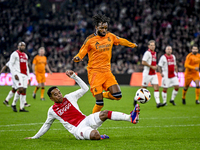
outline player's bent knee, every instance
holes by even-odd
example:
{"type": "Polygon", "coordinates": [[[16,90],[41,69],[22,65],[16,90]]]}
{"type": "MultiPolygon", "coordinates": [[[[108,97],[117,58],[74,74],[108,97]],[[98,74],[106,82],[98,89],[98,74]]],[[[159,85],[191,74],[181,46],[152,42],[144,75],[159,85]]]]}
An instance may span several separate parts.
{"type": "Polygon", "coordinates": [[[121,90],[120,92],[114,93],[112,95],[114,100],[119,100],[123,97],[122,96],[121,90]]]}
{"type": "Polygon", "coordinates": [[[104,120],[108,119],[108,112],[110,111],[106,110],[103,110],[105,111],[101,111],[99,115],[99,117],[102,121],[106,121],[104,120]]]}
{"type": "Polygon", "coordinates": [[[98,131],[96,130],[92,130],[90,134],[90,139],[93,140],[100,140],[101,138],[101,137],[98,131]]]}

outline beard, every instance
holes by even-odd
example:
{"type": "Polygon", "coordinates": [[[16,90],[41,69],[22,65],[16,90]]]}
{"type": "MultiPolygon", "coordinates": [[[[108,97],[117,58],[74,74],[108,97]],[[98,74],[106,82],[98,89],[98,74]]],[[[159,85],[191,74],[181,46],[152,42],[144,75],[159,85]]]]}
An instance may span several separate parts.
{"type": "Polygon", "coordinates": [[[196,52],[191,52],[195,55],[198,53],[196,52]]]}
{"type": "Polygon", "coordinates": [[[99,36],[104,37],[106,34],[105,35],[103,34],[99,31],[97,32],[99,36]]]}

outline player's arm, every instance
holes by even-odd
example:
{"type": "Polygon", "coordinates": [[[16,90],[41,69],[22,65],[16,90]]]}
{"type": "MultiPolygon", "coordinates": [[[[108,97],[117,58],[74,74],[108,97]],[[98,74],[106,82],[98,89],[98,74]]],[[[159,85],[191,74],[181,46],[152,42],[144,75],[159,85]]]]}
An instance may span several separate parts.
{"type": "Polygon", "coordinates": [[[35,73],[35,64],[32,64],[32,68],[34,75],[35,73]]]}
{"type": "Polygon", "coordinates": [[[123,38],[118,39],[120,40],[119,44],[123,46],[131,47],[132,48],[137,47],[137,44],[135,43],[133,43],[123,38]]]}
{"type": "Polygon", "coordinates": [[[81,88],[82,89],[79,89],[69,94],[68,93],[68,97],[71,97],[71,101],[72,100],[76,101],[86,93],[89,89],[89,88],[84,81],[73,72],[74,71],[69,70],[67,72],[66,70],[66,75],[71,78],[74,79],[81,88]]]}
{"type": "Polygon", "coordinates": [[[51,74],[52,74],[52,72],[49,67],[47,63],[45,66],[45,67],[47,71],[51,74]]]}
{"type": "Polygon", "coordinates": [[[51,108],[49,109],[48,113],[48,115],[47,119],[43,125],[37,133],[32,137],[27,137],[24,139],[35,139],[39,138],[47,132],[50,128],[55,119],[53,116],[54,115],[50,112],[51,110],[50,109],[53,109],[51,108]]]}
{"type": "Polygon", "coordinates": [[[185,65],[185,68],[193,69],[196,70],[195,66],[190,65],[190,62],[192,58],[193,57],[187,56],[185,62],[184,67],[185,65]]]}
{"type": "Polygon", "coordinates": [[[164,60],[163,62],[164,57],[162,55],[158,63],[158,70],[162,77],[164,77],[164,74],[162,72],[162,68],[164,65],[164,60]]]}
{"type": "Polygon", "coordinates": [[[160,66],[158,66],[158,70],[162,77],[164,77],[164,74],[162,72],[162,67],[160,66]]]}
{"type": "Polygon", "coordinates": [[[83,61],[82,60],[88,52],[90,48],[88,38],[87,38],[81,48],[79,52],[72,60],[72,61],[77,62],[83,61]]]}
{"type": "Polygon", "coordinates": [[[17,74],[16,68],[14,66],[16,60],[17,54],[16,52],[13,52],[10,57],[9,67],[10,69],[11,74],[15,77],[16,80],[19,80],[19,78],[17,74]]]}
{"type": "Polygon", "coordinates": [[[147,66],[153,69],[154,70],[158,69],[157,68],[157,64],[156,66],[153,66],[147,63],[146,61],[142,60],[142,65],[147,66]]]}
{"type": "Polygon", "coordinates": [[[0,74],[5,71],[8,67],[5,65],[4,65],[1,70],[0,73],[0,74]]]}

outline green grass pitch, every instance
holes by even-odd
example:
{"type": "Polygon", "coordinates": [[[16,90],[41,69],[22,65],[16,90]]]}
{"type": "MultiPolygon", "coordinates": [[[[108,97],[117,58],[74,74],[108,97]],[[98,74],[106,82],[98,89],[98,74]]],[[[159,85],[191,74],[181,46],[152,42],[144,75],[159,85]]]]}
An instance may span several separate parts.
{"type": "MultiPolygon", "coordinates": [[[[3,106],[3,101],[11,88],[10,86],[1,86],[0,95],[1,99],[0,108],[0,149],[3,150],[44,150],[65,150],[63,149],[72,150],[131,150],[135,149],[142,150],[146,149],[159,150],[163,149],[164,150],[200,149],[200,105],[195,105],[195,88],[189,88],[186,98],[186,105],[182,105],[181,100],[182,88],[179,89],[179,92],[175,100],[177,106],[172,106],[169,102],[172,89],[171,87],[168,91],[168,105],[157,109],[153,95],[153,90],[150,86],[149,88],[152,98],[147,104],[140,104],[141,111],[139,124],[134,125],[129,122],[108,120],[98,129],[100,133],[109,135],[110,139],[97,141],[83,140],[76,140],[74,136],[69,133],[58,121],[55,121],[48,132],[38,139],[28,140],[23,138],[35,135],[46,119],[48,108],[54,103],[45,95],[46,100],[42,101],[39,99],[40,95],[40,90],[39,90],[35,101],[32,97],[32,93],[35,87],[28,87],[27,92],[27,102],[31,104],[31,107],[25,109],[29,110],[29,113],[20,112],[14,113],[10,107],[3,106]]],[[[115,101],[104,99],[104,109],[122,112],[129,114],[133,107],[133,98],[135,93],[139,87],[121,86],[123,98],[119,101],[115,101]]],[[[89,91],[78,101],[81,111],[88,116],[92,111],[95,101],[95,99],[89,91]]],[[[79,88],[78,86],[63,87],[59,87],[63,95],[73,91],[79,88]]],[[[19,111],[19,101],[17,107],[19,111]]],[[[9,103],[12,104],[12,98],[9,103]]],[[[47,92],[48,87],[46,87],[47,92]]]]}

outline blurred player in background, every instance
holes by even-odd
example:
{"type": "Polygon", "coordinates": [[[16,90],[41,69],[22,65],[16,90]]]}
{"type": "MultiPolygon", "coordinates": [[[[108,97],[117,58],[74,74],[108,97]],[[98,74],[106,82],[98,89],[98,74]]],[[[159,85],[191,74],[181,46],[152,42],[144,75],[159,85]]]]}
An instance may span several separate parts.
{"type": "MultiPolygon", "coordinates": [[[[27,45],[23,42],[20,42],[18,45],[18,50],[15,51],[11,54],[9,64],[10,70],[13,77],[14,77],[13,84],[15,84],[17,88],[18,92],[18,93],[20,96],[20,112],[28,112],[28,111],[24,109],[24,108],[26,101],[26,91],[28,83],[28,79],[30,85],[30,80],[28,64],[28,56],[24,53],[26,46],[27,45]]],[[[14,99],[12,104],[12,108],[14,112],[17,112],[16,105],[16,103],[18,98],[17,94],[15,94],[14,99]]]]}
{"type": "Polygon", "coordinates": [[[120,88],[114,76],[111,71],[111,65],[110,63],[112,55],[112,50],[113,44],[116,45],[121,45],[133,48],[138,46],[136,44],[132,43],[127,40],[123,38],[121,38],[108,31],[108,27],[110,19],[104,15],[102,15],[98,14],[98,15],[93,16],[93,20],[95,27],[95,33],[94,33],[87,37],[79,52],[73,59],[74,62],[79,62],[84,58],[87,53],[89,58],[87,70],[88,72],[88,79],[91,89],[91,91],[96,100],[96,103],[93,109],[93,113],[98,112],[101,110],[104,104],[103,99],[104,98],[115,100],[120,100],[122,96],[120,88]],[[107,91],[108,92],[103,92],[103,90],[107,91]]]}
{"type": "Polygon", "coordinates": [[[161,56],[158,65],[158,69],[162,77],[162,85],[163,89],[162,94],[163,102],[163,106],[167,105],[167,89],[172,86],[174,86],[174,88],[171,95],[170,104],[171,102],[174,106],[176,105],[174,101],[175,98],[178,92],[179,86],[178,78],[177,77],[178,73],[178,69],[176,63],[176,59],[174,55],[172,53],[172,48],[171,46],[167,46],[165,50],[166,54],[165,54],[161,56]],[[176,75],[175,73],[176,71],[176,75]]]}
{"type": "Polygon", "coordinates": [[[36,79],[38,83],[37,87],[36,85],[34,92],[33,90],[33,96],[34,100],[36,97],[36,93],[41,86],[41,92],[40,99],[42,100],[46,100],[44,99],[45,83],[45,79],[46,81],[45,74],[46,71],[44,70],[47,69],[47,70],[51,75],[52,73],[47,63],[47,59],[45,55],[44,57],[45,52],[45,48],[44,47],[40,47],[38,51],[38,55],[34,57],[32,65],[32,69],[34,74],[36,75],[36,79]]]}
{"type": "Polygon", "coordinates": [[[186,102],[185,97],[189,86],[192,80],[193,81],[194,81],[196,85],[195,93],[196,99],[195,97],[196,101],[196,104],[200,104],[199,99],[200,88],[199,87],[199,70],[200,58],[200,54],[198,52],[198,47],[197,45],[193,45],[192,48],[192,52],[190,53],[186,56],[185,65],[185,83],[184,88],[182,94],[182,102],[185,106],[186,102]]]}
{"type": "MultiPolygon", "coordinates": [[[[9,104],[9,100],[14,96],[12,95],[16,94],[16,100],[18,100],[20,96],[19,92],[15,92],[17,91],[17,85],[16,87],[15,82],[13,82],[12,87],[12,89],[8,94],[6,98],[3,102],[3,104],[9,107],[10,105],[9,104]]],[[[9,60],[4,67],[3,65],[3,67],[0,72],[0,76],[2,72],[3,73],[8,67],[9,69],[9,60]]],[[[26,101],[24,105],[26,106],[24,107],[29,107],[30,105],[30,103],[29,105],[26,101]]],[[[12,82],[14,79],[14,77],[11,73],[12,82]]]]}
{"type": "MultiPolygon", "coordinates": [[[[155,106],[158,108],[162,106],[161,102],[160,104],[159,91],[158,78],[156,72],[157,66],[156,61],[155,42],[154,40],[150,40],[148,43],[148,48],[149,48],[144,54],[142,60],[142,65],[144,65],[143,75],[142,84],[142,88],[147,88],[149,82],[150,82],[154,89],[154,97],[157,105],[155,106]]],[[[135,106],[137,102],[134,98],[134,104],[135,106]]]]}
{"type": "Polygon", "coordinates": [[[97,129],[99,127],[103,124],[102,123],[108,119],[118,121],[126,121],[130,122],[134,124],[138,124],[139,118],[140,109],[138,104],[136,105],[134,110],[129,114],[118,112],[105,110],[100,112],[97,112],[88,116],[84,115],[80,110],[77,102],[79,98],[83,96],[88,90],[89,88],[73,71],[69,70],[67,72],[66,70],[66,75],[74,79],[81,88],[71,93],[67,94],[63,97],[63,96],[59,89],[56,86],[50,87],[47,93],[50,98],[54,103],[54,105],[49,108],[48,112],[48,116],[45,122],[39,131],[32,137],[28,137],[25,139],[35,139],[39,138],[43,135],[48,131],[52,124],[56,119],[59,120],[68,131],[75,136],[76,139],[83,140],[97,140],[109,138],[107,135],[100,135],[100,134],[97,129]]]}

